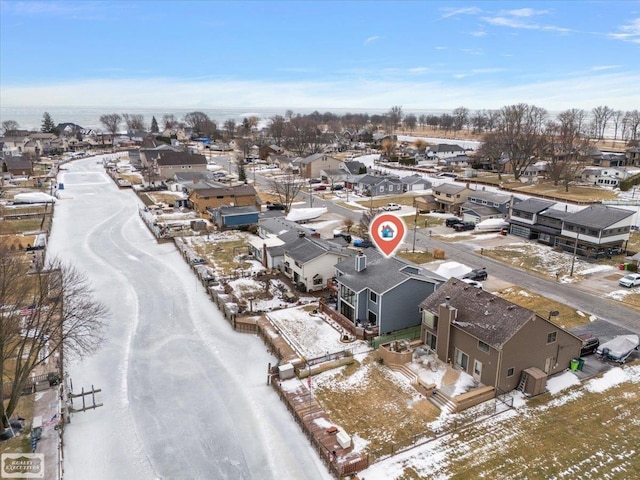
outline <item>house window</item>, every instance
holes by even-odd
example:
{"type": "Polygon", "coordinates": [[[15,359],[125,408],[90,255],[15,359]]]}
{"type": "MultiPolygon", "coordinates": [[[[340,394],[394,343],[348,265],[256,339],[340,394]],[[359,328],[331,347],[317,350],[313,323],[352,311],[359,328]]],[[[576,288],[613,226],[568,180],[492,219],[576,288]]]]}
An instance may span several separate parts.
{"type": "Polygon", "coordinates": [[[323,278],[320,276],[319,276],[313,279],[313,285],[315,286],[322,285],[323,283],[323,278]]]}
{"type": "Polygon", "coordinates": [[[370,294],[370,301],[373,303],[377,303],[377,294],[375,292],[371,291],[370,294]]]}
{"type": "Polygon", "coordinates": [[[556,341],[557,335],[557,331],[553,331],[553,332],[548,333],[547,338],[547,344],[555,343],[556,341]]]}
{"type": "Polygon", "coordinates": [[[368,320],[371,325],[377,325],[377,315],[373,312],[372,311],[368,311],[368,320]]]}
{"type": "Polygon", "coordinates": [[[486,343],[482,341],[479,340],[478,343],[478,348],[485,353],[489,353],[490,349],[490,346],[486,343]]]}
{"type": "Polygon", "coordinates": [[[349,304],[354,305],[355,301],[355,292],[347,287],[343,285],[341,285],[340,297],[342,302],[348,302],[349,304]]]}
{"type": "Polygon", "coordinates": [[[344,316],[351,321],[355,320],[354,319],[354,308],[349,305],[345,303],[341,302],[340,305],[340,313],[344,316]]]}
{"type": "Polygon", "coordinates": [[[462,369],[462,370],[466,372],[468,367],[468,363],[469,359],[468,355],[461,351],[456,348],[455,351],[455,357],[454,361],[455,365],[462,369]]]}
{"type": "Polygon", "coordinates": [[[431,313],[423,309],[422,314],[422,323],[429,328],[434,330],[437,329],[437,317],[436,317],[431,313]]]}
{"type": "Polygon", "coordinates": [[[513,376],[515,371],[514,367],[512,367],[507,370],[507,377],[511,377],[513,376]]]}
{"type": "Polygon", "coordinates": [[[427,331],[426,336],[425,343],[430,349],[434,350],[436,349],[437,341],[437,336],[427,331]]]}
{"type": "Polygon", "coordinates": [[[384,191],[384,186],[380,186],[380,192],[383,193],[384,191]]]}

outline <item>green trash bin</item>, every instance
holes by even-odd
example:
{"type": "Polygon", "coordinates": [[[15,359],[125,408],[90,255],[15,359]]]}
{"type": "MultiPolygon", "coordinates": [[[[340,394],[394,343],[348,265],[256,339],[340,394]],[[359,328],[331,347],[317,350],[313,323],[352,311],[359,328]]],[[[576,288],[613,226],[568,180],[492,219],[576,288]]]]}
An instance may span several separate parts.
{"type": "Polygon", "coordinates": [[[584,370],[583,369],[584,363],[585,363],[584,359],[580,358],[577,358],[578,362],[578,367],[576,368],[580,371],[584,370]]]}
{"type": "Polygon", "coordinates": [[[573,371],[577,371],[578,369],[579,363],[578,359],[575,359],[575,358],[570,361],[570,370],[573,371]]]}

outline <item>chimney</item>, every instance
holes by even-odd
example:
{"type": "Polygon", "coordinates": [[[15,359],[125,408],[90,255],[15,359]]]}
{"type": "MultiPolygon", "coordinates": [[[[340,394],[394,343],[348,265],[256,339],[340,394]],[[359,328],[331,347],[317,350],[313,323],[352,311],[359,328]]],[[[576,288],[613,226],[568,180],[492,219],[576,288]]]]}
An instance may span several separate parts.
{"type": "Polygon", "coordinates": [[[450,305],[450,297],[446,296],[444,304],[440,304],[438,310],[437,340],[436,341],[436,356],[442,361],[447,363],[450,358],[449,351],[450,345],[451,325],[456,319],[458,310],[450,305]]]}
{"type": "Polygon", "coordinates": [[[355,257],[355,268],[356,272],[360,272],[366,269],[366,255],[361,251],[359,251],[357,255],[355,257]]]}

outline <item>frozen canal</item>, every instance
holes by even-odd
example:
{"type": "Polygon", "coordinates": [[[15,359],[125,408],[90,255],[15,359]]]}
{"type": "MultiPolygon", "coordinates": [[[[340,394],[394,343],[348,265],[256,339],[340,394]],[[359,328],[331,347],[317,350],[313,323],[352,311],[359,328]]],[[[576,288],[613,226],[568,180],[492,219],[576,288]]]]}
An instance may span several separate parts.
{"type": "Polygon", "coordinates": [[[96,355],[70,365],[69,372],[76,392],[93,385],[103,390],[98,396],[104,407],[74,415],[65,433],[65,480],[157,479],[331,479],[275,392],[265,385],[267,364],[274,361],[256,336],[234,333],[210,300],[172,243],[157,244],[138,216],[139,201],[131,190],[117,190],[95,157],[68,164],[57,180],[65,185],[56,206],[49,251],[72,263],[87,274],[100,300],[110,308],[111,314],[107,342],[96,355]]]}

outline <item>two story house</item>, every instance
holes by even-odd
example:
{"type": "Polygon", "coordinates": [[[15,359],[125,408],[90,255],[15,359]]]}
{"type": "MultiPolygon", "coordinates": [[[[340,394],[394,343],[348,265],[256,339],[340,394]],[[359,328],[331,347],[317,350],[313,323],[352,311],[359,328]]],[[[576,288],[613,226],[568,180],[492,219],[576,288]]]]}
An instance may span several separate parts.
{"type": "Polygon", "coordinates": [[[342,160],[336,158],[328,155],[325,153],[317,153],[298,160],[296,163],[300,171],[300,175],[304,178],[308,179],[315,178],[320,178],[322,170],[337,169],[343,164],[342,160]]]}
{"type": "Polygon", "coordinates": [[[422,339],[427,347],[432,350],[441,361],[450,363],[469,374],[482,385],[494,387],[497,391],[508,392],[518,387],[525,370],[537,369],[548,375],[559,373],[568,368],[571,360],[579,356],[582,343],[580,339],[553,322],[533,312],[483,290],[471,286],[455,278],[451,278],[435,292],[420,303],[422,318],[422,339]]]}
{"type": "Polygon", "coordinates": [[[439,206],[439,209],[445,212],[459,215],[461,207],[464,204],[472,190],[469,189],[467,185],[455,183],[443,183],[439,185],[432,187],[433,194],[439,206]]]}
{"type": "Polygon", "coordinates": [[[233,186],[225,186],[202,188],[196,188],[189,192],[189,200],[194,210],[203,215],[207,212],[207,209],[213,209],[224,206],[229,207],[239,207],[258,206],[259,202],[256,191],[252,185],[242,185],[233,186]]]}
{"type": "Polygon", "coordinates": [[[403,191],[406,192],[420,190],[427,190],[432,187],[432,183],[418,174],[413,174],[408,176],[403,177],[400,179],[403,185],[403,191]]]}
{"type": "Polygon", "coordinates": [[[444,282],[444,278],[430,271],[395,257],[386,258],[375,249],[371,248],[335,265],[335,281],[337,285],[338,295],[336,309],[345,321],[356,327],[372,330],[380,334],[384,334],[394,331],[420,325],[421,317],[417,306],[424,298],[432,293],[444,282]]]}
{"type": "Polygon", "coordinates": [[[348,250],[320,238],[308,237],[302,231],[295,240],[286,243],[284,250],[284,255],[282,269],[285,275],[290,278],[300,291],[307,292],[322,290],[327,287],[327,280],[333,277],[336,263],[344,260],[355,252],[348,250]]]}
{"type": "Polygon", "coordinates": [[[465,222],[478,223],[485,220],[495,218],[499,218],[503,219],[508,217],[512,201],[517,204],[521,199],[511,196],[482,190],[469,193],[467,200],[461,207],[460,212],[465,222]]]}

